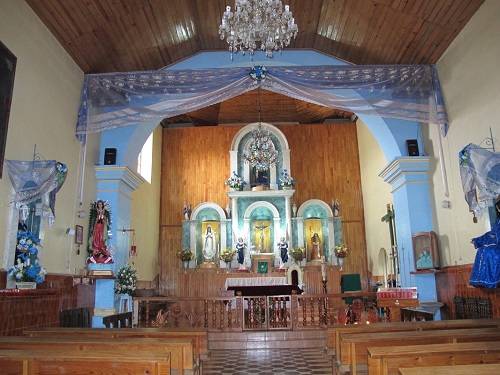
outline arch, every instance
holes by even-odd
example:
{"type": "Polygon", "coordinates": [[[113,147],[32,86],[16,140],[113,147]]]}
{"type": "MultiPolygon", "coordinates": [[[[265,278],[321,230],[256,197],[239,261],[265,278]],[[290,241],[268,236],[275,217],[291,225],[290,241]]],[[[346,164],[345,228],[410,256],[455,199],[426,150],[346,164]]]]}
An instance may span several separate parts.
{"type": "Polygon", "coordinates": [[[213,202],[205,202],[196,206],[191,215],[191,220],[196,220],[198,216],[203,209],[213,209],[218,213],[219,217],[220,220],[225,219],[226,219],[226,214],[224,210],[217,204],[213,202]]]}
{"type": "Polygon", "coordinates": [[[299,208],[297,212],[297,217],[303,217],[305,210],[310,206],[317,205],[325,209],[328,218],[333,218],[333,212],[331,208],[328,204],[321,200],[317,199],[311,199],[306,201],[299,207],[299,208]]]}
{"type": "Polygon", "coordinates": [[[238,147],[244,136],[252,131],[260,125],[263,128],[267,130],[271,133],[274,134],[280,143],[281,148],[284,150],[289,148],[288,142],[285,136],[282,131],[273,125],[269,123],[261,122],[256,122],[254,123],[250,123],[239,130],[233,138],[230,150],[233,151],[238,151],[238,147]]]}
{"type": "Polygon", "coordinates": [[[300,266],[296,263],[292,263],[288,268],[287,271],[287,284],[292,284],[292,272],[297,272],[298,280],[298,284],[299,288],[303,289],[303,272],[300,266]]]}
{"type": "Polygon", "coordinates": [[[263,201],[258,201],[249,205],[245,211],[244,216],[244,220],[249,220],[252,213],[255,209],[263,207],[268,209],[272,212],[273,216],[273,220],[280,219],[279,211],[277,209],[274,205],[269,202],[263,201]]]}

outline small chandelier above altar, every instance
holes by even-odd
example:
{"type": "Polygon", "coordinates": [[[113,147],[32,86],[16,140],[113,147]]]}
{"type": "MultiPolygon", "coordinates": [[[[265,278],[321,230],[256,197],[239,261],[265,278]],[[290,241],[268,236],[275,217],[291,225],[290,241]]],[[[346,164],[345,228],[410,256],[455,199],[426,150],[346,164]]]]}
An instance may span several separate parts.
{"type": "Polygon", "coordinates": [[[283,11],[282,1],[278,0],[235,0],[235,12],[231,12],[231,7],[227,6],[222,18],[219,28],[219,33],[221,40],[226,39],[232,59],[233,54],[241,50],[244,55],[247,50],[252,55],[256,49],[264,50],[267,57],[273,57],[273,51],[280,51],[290,44],[291,39],[296,37],[298,29],[289,6],[286,4],[283,11]]]}
{"type": "Polygon", "coordinates": [[[276,163],[278,158],[278,154],[272,141],[270,132],[263,129],[261,123],[252,131],[249,145],[248,152],[243,153],[243,159],[258,171],[266,171],[270,169],[270,167],[276,163]]]}

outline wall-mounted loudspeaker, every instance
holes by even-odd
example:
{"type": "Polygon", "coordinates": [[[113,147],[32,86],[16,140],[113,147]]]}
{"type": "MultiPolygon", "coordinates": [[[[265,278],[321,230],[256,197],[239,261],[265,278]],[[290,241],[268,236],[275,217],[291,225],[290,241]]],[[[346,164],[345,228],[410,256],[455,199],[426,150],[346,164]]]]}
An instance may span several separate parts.
{"type": "Polygon", "coordinates": [[[406,140],[408,155],[409,156],[419,156],[419,152],[418,143],[416,139],[410,139],[406,140]]]}
{"type": "Polygon", "coordinates": [[[104,155],[104,165],[115,165],[116,163],[117,149],[115,148],[105,148],[104,155]]]}

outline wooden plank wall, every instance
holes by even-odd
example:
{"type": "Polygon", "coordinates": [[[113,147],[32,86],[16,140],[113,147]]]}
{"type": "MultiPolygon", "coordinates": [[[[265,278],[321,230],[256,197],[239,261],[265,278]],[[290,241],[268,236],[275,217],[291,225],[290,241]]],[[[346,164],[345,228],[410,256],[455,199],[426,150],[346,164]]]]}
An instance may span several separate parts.
{"type": "MultiPolygon", "coordinates": [[[[180,263],[175,254],[181,247],[181,234],[182,209],[184,201],[191,203],[193,209],[197,204],[207,201],[215,202],[224,208],[228,203],[224,181],[229,175],[229,149],[233,138],[240,126],[214,126],[208,127],[164,129],[163,136],[160,262],[160,290],[164,295],[180,296],[199,295],[199,291],[193,290],[200,286],[196,282],[191,285],[180,269],[180,263]]],[[[334,198],[341,200],[345,243],[352,250],[344,265],[343,273],[360,273],[364,281],[367,271],[366,248],[357,138],[355,124],[339,124],[283,125],[279,127],[287,137],[291,151],[291,174],[297,181],[294,199],[298,206],[308,199],[321,199],[328,203],[334,198]]],[[[208,278],[206,284],[210,283],[208,278]]]]}

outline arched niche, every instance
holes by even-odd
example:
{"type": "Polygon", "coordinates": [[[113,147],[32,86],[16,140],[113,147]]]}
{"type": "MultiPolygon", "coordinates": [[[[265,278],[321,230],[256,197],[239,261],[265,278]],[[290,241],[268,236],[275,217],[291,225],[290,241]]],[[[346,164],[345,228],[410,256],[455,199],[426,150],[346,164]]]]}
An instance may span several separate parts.
{"type": "Polygon", "coordinates": [[[304,290],[303,285],[303,271],[301,267],[296,263],[293,263],[288,267],[287,272],[287,284],[291,285],[292,284],[293,276],[292,278],[293,272],[297,272],[298,280],[298,287],[304,290]]]}
{"type": "Polygon", "coordinates": [[[260,220],[264,218],[268,218],[272,221],[271,236],[271,251],[275,256],[275,267],[279,262],[279,255],[277,252],[277,245],[282,234],[280,216],[278,209],[272,203],[265,201],[258,201],[249,205],[246,209],[243,217],[244,233],[250,233],[249,238],[247,238],[247,248],[254,251],[257,251],[257,244],[252,244],[252,237],[253,231],[251,227],[252,220],[260,220]]]}
{"type": "Polygon", "coordinates": [[[233,171],[237,173],[243,178],[246,183],[247,189],[250,185],[250,165],[244,161],[243,154],[248,151],[250,143],[252,131],[256,129],[260,125],[264,131],[268,131],[271,135],[271,139],[275,148],[279,155],[277,163],[270,168],[269,185],[271,189],[278,189],[278,183],[281,172],[285,169],[290,173],[290,151],[287,139],[281,130],[269,123],[258,122],[256,123],[251,123],[240,129],[236,134],[233,139],[230,150],[230,169],[229,174],[232,175],[233,171]]]}
{"type": "Polygon", "coordinates": [[[312,219],[316,219],[320,221],[321,225],[323,248],[323,253],[328,261],[332,262],[336,259],[332,259],[333,255],[331,250],[335,247],[335,237],[333,219],[333,212],[330,206],[324,201],[317,199],[311,199],[304,202],[299,208],[297,212],[297,237],[299,246],[306,248],[306,232],[307,230],[306,225],[308,220],[312,219]]]}
{"type": "Polygon", "coordinates": [[[218,233],[219,247],[220,252],[227,247],[227,220],[225,211],[217,204],[213,202],[205,202],[196,206],[193,211],[189,222],[190,232],[190,248],[196,258],[198,263],[202,262],[203,238],[203,231],[204,223],[217,223],[217,229],[212,229],[218,233]]]}

